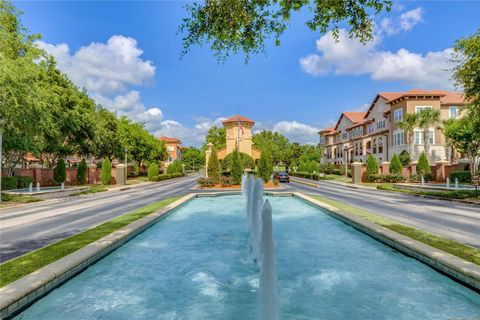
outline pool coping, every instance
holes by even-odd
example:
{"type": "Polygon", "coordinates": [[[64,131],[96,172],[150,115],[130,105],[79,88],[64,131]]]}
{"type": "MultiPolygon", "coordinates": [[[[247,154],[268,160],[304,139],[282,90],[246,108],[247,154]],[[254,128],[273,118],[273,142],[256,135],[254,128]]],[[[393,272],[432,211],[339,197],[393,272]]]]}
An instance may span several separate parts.
{"type": "MultiPolygon", "coordinates": [[[[44,296],[104,257],[172,212],[192,199],[204,197],[212,197],[241,194],[241,190],[231,191],[191,193],[177,200],[163,208],[137,220],[122,228],[52,263],[5,286],[0,289],[0,320],[13,317],[44,296]]],[[[345,212],[299,192],[277,191],[266,191],[265,195],[295,197],[322,209],[332,216],[383,243],[436,269],[480,292],[480,267],[474,264],[405,236],[354,215],[345,212]]]]}

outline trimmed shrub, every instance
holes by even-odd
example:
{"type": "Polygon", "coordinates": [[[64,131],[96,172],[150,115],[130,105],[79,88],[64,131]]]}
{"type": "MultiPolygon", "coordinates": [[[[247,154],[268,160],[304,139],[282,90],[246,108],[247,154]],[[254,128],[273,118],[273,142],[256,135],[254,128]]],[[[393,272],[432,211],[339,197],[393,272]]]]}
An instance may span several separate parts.
{"type": "Polygon", "coordinates": [[[367,180],[371,181],[370,180],[369,176],[378,174],[378,163],[376,158],[374,155],[370,154],[367,159],[366,164],[366,172],[367,180]]]}
{"type": "Polygon", "coordinates": [[[258,175],[264,182],[268,182],[270,180],[272,173],[272,160],[270,152],[268,150],[264,149],[262,151],[258,165],[258,175]]]}
{"type": "Polygon", "coordinates": [[[147,175],[149,180],[152,181],[153,181],[154,178],[159,175],[159,169],[156,163],[151,163],[148,169],[147,175]]]}
{"type": "Polygon", "coordinates": [[[232,183],[235,184],[240,184],[242,179],[243,169],[238,150],[234,150],[232,153],[232,164],[231,173],[232,183]]]}
{"type": "Polygon", "coordinates": [[[1,190],[12,190],[17,188],[17,177],[11,176],[13,177],[4,176],[2,177],[1,178],[1,190]]]}
{"type": "Polygon", "coordinates": [[[183,173],[183,167],[181,161],[177,160],[174,160],[167,168],[166,173],[168,174],[183,173]]]}
{"type": "MultiPolygon", "coordinates": [[[[240,160],[241,160],[242,167],[245,169],[255,169],[255,162],[253,158],[247,154],[242,152],[238,152],[240,160]]],[[[222,160],[221,161],[221,167],[223,171],[228,171],[232,170],[232,162],[233,152],[229,154],[222,160]]]]}
{"type": "MultiPolygon", "coordinates": [[[[409,181],[412,182],[421,182],[421,174],[412,174],[411,176],[410,174],[409,181]]],[[[430,174],[425,174],[424,176],[423,174],[425,182],[432,181],[433,181],[433,176],[430,174]]]]}
{"type": "Polygon", "coordinates": [[[79,165],[77,171],[77,184],[81,184],[82,185],[86,183],[87,171],[87,166],[85,158],[84,160],[83,158],[79,165]]]}
{"type": "Polygon", "coordinates": [[[411,162],[411,157],[408,151],[404,150],[400,153],[399,157],[400,163],[401,161],[402,166],[408,166],[411,162]]]}
{"type": "Polygon", "coordinates": [[[153,177],[151,181],[156,181],[154,182],[162,181],[175,178],[181,177],[185,176],[181,173],[176,173],[172,174],[161,174],[154,177],[153,177]]]}
{"type": "Polygon", "coordinates": [[[214,179],[212,178],[199,178],[197,181],[200,186],[203,187],[213,187],[215,184],[216,183],[214,179]]]}
{"type": "Polygon", "coordinates": [[[112,174],[111,176],[112,168],[111,163],[107,156],[103,161],[100,175],[100,179],[103,185],[108,185],[111,183],[112,179],[112,174]]]}
{"type": "Polygon", "coordinates": [[[19,189],[28,188],[30,183],[34,184],[33,183],[33,177],[27,176],[18,176],[16,177],[17,181],[17,188],[19,189]]]}
{"type": "Polygon", "coordinates": [[[239,183],[235,183],[234,179],[232,177],[222,176],[221,176],[220,180],[220,184],[224,187],[233,185],[239,183]]]}
{"type": "Polygon", "coordinates": [[[430,165],[426,155],[425,152],[422,152],[420,156],[416,167],[417,173],[421,175],[425,175],[430,174],[430,165]]]}
{"type": "Polygon", "coordinates": [[[457,178],[460,183],[471,183],[471,172],[469,171],[452,171],[449,176],[451,182],[454,182],[456,177],[457,178]]]}
{"type": "Polygon", "coordinates": [[[309,179],[316,180],[334,180],[334,178],[333,177],[321,176],[321,175],[317,173],[315,174],[307,172],[301,172],[297,171],[296,173],[292,172],[289,174],[292,176],[309,179]]]}
{"type": "Polygon", "coordinates": [[[396,183],[403,182],[407,179],[403,176],[398,174],[391,174],[385,175],[377,174],[373,174],[368,176],[368,181],[370,182],[383,183],[396,183]]]}
{"type": "Polygon", "coordinates": [[[64,160],[62,159],[60,159],[54,169],[54,177],[53,179],[55,183],[60,184],[66,180],[66,165],[64,160]]]}
{"type": "Polygon", "coordinates": [[[399,156],[395,153],[392,158],[391,163],[390,161],[389,172],[392,174],[402,175],[402,164],[399,158],[399,156]]]}
{"type": "Polygon", "coordinates": [[[207,169],[208,177],[213,179],[216,183],[218,183],[220,179],[220,173],[221,169],[220,164],[218,158],[217,151],[215,147],[212,147],[212,151],[208,162],[208,167],[207,169]]]}

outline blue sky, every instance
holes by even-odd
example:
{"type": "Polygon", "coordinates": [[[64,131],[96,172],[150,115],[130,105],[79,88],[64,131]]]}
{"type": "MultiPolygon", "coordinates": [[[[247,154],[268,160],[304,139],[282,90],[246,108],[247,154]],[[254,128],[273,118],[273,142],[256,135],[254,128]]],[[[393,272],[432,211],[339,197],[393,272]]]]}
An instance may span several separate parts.
{"type": "Polygon", "coordinates": [[[395,3],[392,11],[376,17],[376,35],[374,41],[365,46],[343,36],[336,44],[329,34],[323,35],[310,31],[304,24],[307,12],[295,15],[278,48],[269,42],[266,55],[253,56],[246,66],[243,56],[232,57],[223,64],[219,65],[207,47],[194,49],[180,61],[181,37],[176,31],[185,14],[182,1],[154,2],[44,2],[20,2],[14,4],[24,11],[23,22],[32,32],[41,33],[43,37],[40,45],[56,57],[60,67],[75,83],[86,88],[96,101],[121,114],[125,114],[136,120],[145,122],[148,129],[157,136],[166,135],[179,137],[188,145],[200,145],[205,133],[212,124],[221,124],[222,119],[238,112],[257,121],[255,128],[276,130],[301,143],[313,143],[317,141],[316,131],[334,122],[341,111],[356,111],[364,109],[378,91],[399,91],[414,88],[454,89],[448,73],[450,48],[456,39],[471,34],[480,27],[480,1],[400,1],[395,3]]]}

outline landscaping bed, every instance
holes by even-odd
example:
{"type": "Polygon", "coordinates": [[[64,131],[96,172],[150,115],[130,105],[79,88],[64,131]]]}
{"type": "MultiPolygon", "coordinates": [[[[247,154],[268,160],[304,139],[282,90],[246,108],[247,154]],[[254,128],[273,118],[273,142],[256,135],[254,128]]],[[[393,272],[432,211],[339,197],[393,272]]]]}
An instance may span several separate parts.
{"type": "Polygon", "coordinates": [[[428,191],[416,189],[407,189],[400,186],[389,184],[381,184],[377,186],[377,189],[382,190],[402,193],[406,194],[426,196],[442,198],[449,199],[453,199],[470,200],[468,201],[480,204],[480,196],[475,197],[475,190],[462,190],[440,191],[428,191]]]}

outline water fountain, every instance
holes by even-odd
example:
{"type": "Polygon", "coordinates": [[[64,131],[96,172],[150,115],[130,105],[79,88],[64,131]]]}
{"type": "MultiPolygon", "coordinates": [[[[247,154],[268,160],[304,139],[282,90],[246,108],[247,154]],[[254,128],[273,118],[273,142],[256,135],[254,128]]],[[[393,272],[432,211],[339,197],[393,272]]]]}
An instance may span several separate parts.
{"type": "Polygon", "coordinates": [[[450,179],[448,176],[446,179],[446,188],[449,189],[450,189],[450,179]]]}
{"type": "Polygon", "coordinates": [[[455,190],[458,190],[458,177],[456,177],[455,180],[455,190]]]}
{"type": "Polygon", "coordinates": [[[38,181],[36,184],[36,192],[39,192],[40,190],[40,184],[38,181]]]}
{"type": "Polygon", "coordinates": [[[33,183],[31,182],[29,183],[28,192],[31,193],[33,192],[33,183]]]}
{"type": "Polygon", "coordinates": [[[423,175],[421,175],[421,186],[424,187],[425,181],[425,179],[423,175]]]}
{"type": "Polygon", "coordinates": [[[264,180],[260,179],[255,180],[252,195],[250,214],[250,221],[249,226],[250,226],[248,242],[249,254],[249,260],[255,262],[259,265],[261,256],[260,255],[260,244],[259,244],[261,229],[261,212],[263,205],[263,181],[264,180]]]}
{"type": "Polygon", "coordinates": [[[257,320],[275,320],[279,319],[279,308],[277,286],[277,275],[275,263],[275,254],[272,229],[272,208],[268,200],[266,200],[263,207],[262,213],[261,244],[262,252],[261,267],[259,281],[258,309],[257,320]]]}
{"type": "Polygon", "coordinates": [[[61,190],[64,190],[64,182],[62,182],[61,185],[61,190]]]}
{"type": "Polygon", "coordinates": [[[251,175],[246,178],[245,182],[244,190],[245,188],[246,211],[247,221],[247,232],[249,232],[250,234],[251,226],[251,222],[252,206],[253,190],[255,182],[255,178],[251,175]]]}

